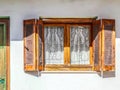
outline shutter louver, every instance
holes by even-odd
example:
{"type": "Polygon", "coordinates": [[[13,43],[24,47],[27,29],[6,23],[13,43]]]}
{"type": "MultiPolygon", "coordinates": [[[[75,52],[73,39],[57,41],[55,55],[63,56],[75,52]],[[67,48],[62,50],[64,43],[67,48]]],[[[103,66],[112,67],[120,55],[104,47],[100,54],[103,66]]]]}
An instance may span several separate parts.
{"type": "Polygon", "coordinates": [[[94,67],[95,72],[96,71],[100,71],[101,65],[101,21],[99,20],[94,20],[93,23],[93,53],[94,67]]]}
{"type": "Polygon", "coordinates": [[[24,20],[24,70],[27,71],[35,71],[36,69],[36,55],[35,52],[36,54],[35,49],[35,37],[36,27],[35,20],[33,19],[29,20],[24,20]]]}
{"type": "Polygon", "coordinates": [[[109,19],[102,19],[102,70],[105,71],[112,71],[110,70],[114,71],[115,69],[115,20],[109,19]]]}

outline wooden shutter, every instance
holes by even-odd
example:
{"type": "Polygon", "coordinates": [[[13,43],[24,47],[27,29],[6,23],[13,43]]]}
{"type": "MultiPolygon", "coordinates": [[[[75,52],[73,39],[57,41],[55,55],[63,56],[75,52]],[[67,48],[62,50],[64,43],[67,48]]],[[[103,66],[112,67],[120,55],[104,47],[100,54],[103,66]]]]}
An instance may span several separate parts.
{"type": "Polygon", "coordinates": [[[93,34],[93,56],[94,66],[94,70],[99,71],[100,71],[101,65],[101,20],[94,20],[93,23],[93,32],[92,30],[93,34]]]}
{"type": "Polygon", "coordinates": [[[44,38],[43,29],[44,29],[42,20],[38,20],[37,25],[37,29],[36,38],[37,52],[37,62],[38,70],[40,70],[40,71],[44,69],[44,58],[43,53],[44,49],[43,45],[44,47],[43,43],[44,45],[44,38]]]}
{"type": "Polygon", "coordinates": [[[36,66],[37,63],[36,58],[36,54],[35,47],[36,49],[35,42],[36,34],[35,36],[36,30],[36,20],[34,19],[30,19],[32,20],[24,20],[24,70],[27,71],[35,71],[37,69],[36,66]]]}
{"type": "Polygon", "coordinates": [[[115,70],[115,20],[109,19],[102,19],[102,70],[105,71],[115,70]]]}

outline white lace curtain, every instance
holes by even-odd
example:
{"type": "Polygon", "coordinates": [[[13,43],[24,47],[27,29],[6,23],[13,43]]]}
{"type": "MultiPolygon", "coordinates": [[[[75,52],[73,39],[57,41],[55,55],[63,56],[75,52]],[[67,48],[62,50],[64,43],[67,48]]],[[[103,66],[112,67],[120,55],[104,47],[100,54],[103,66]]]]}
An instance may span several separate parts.
{"type": "Polygon", "coordinates": [[[63,53],[64,48],[63,41],[64,43],[63,39],[64,41],[64,28],[62,27],[56,27],[48,26],[50,27],[45,27],[44,33],[45,45],[45,63],[48,64],[64,64],[64,51],[63,53]]]}
{"type": "MultiPolygon", "coordinates": [[[[45,63],[48,64],[64,64],[64,28],[62,27],[58,27],[49,26],[45,27],[44,33],[45,47],[45,63]]],[[[76,26],[75,26],[70,28],[70,48],[71,64],[89,64],[90,59],[89,42],[89,29],[88,27],[76,26]]]]}
{"type": "Polygon", "coordinates": [[[89,47],[89,28],[88,27],[76,26],[75,27],[71,27],[70,30],[70,42],[71,56],[71,64],[89,64],[90,62],[89,63],[90,59],[89,61],[90,56],[89,47]]]}

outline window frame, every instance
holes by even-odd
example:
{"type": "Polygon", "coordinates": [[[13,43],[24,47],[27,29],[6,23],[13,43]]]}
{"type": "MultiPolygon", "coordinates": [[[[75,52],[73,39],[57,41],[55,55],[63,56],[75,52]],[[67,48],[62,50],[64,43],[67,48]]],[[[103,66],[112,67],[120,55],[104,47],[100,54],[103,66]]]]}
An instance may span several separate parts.
{"type": "Polygon", "coordinates": [[[6,28],[6,34],[5,32],[6,36],[6,45],[5,43],[6,47],[6,90],[10,90],[10,17],[6,16],[7,17],[2,16],[4,17],[0,17],[0,24],[4,24],[5,30],[6,28]]]}
{"type": "MultiPolygon", "coordinates": [[[[43,62],[44,65],[43,70],[46,71],[93,71],[94,64],[93,64],[94,62],[92,58],[93,58],[92,55],[93,57],[92,48],[93,50],[92,41],[92,24],[93,18],[43,18],[41,19],[40,19],[42,23],[43,27],[43,33],[42,33],[44,36],[44,27],[47,26],[62,26],[64,27],[64,31],[65,30],[68,32],[64,32],[64,64],[47,64],[46,66],[45,61],[45,57],[43,60],[44,64],[43,62]],[[90,50],[89,48],[90,52],[90,64],[84,65],[86,64],[80,65],[82,64],[74,64],[70,65],[70,26],[79,26],[81,25],[86,26],[90,26],[90,48],[89,46],[90,50]],[[66,51],[65,48],[66,41],[65,39],[66,37],[68,42],[69,40],[68,45],[69,49],[68,47],[66,51]],[[67,57],[68,55],[67,59],[68,57],[68,60],[65,60],[66,55],[67,57]]],[[[46,56],[44,55],[45,53],[45,51],[43,50],[43,56],[46,56]]],[[[43,49],[45,46],[43,43],[43,45],[43,49]]],[[[43,37],[42,39],[44,39],[43,37]]]]}

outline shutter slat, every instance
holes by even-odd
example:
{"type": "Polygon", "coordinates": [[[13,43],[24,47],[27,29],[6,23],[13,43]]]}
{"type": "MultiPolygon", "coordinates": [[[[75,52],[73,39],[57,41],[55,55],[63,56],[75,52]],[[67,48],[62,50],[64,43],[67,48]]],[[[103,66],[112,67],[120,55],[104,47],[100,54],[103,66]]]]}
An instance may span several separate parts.
{"type": "Polygon", "coordinates": [[[35,49],[35,34],[36,30],[35,19],[31,19],[33,20],[24,20],[24,67],[25,71],[32,71],[36,70],[36,64],[35,49]]]}

